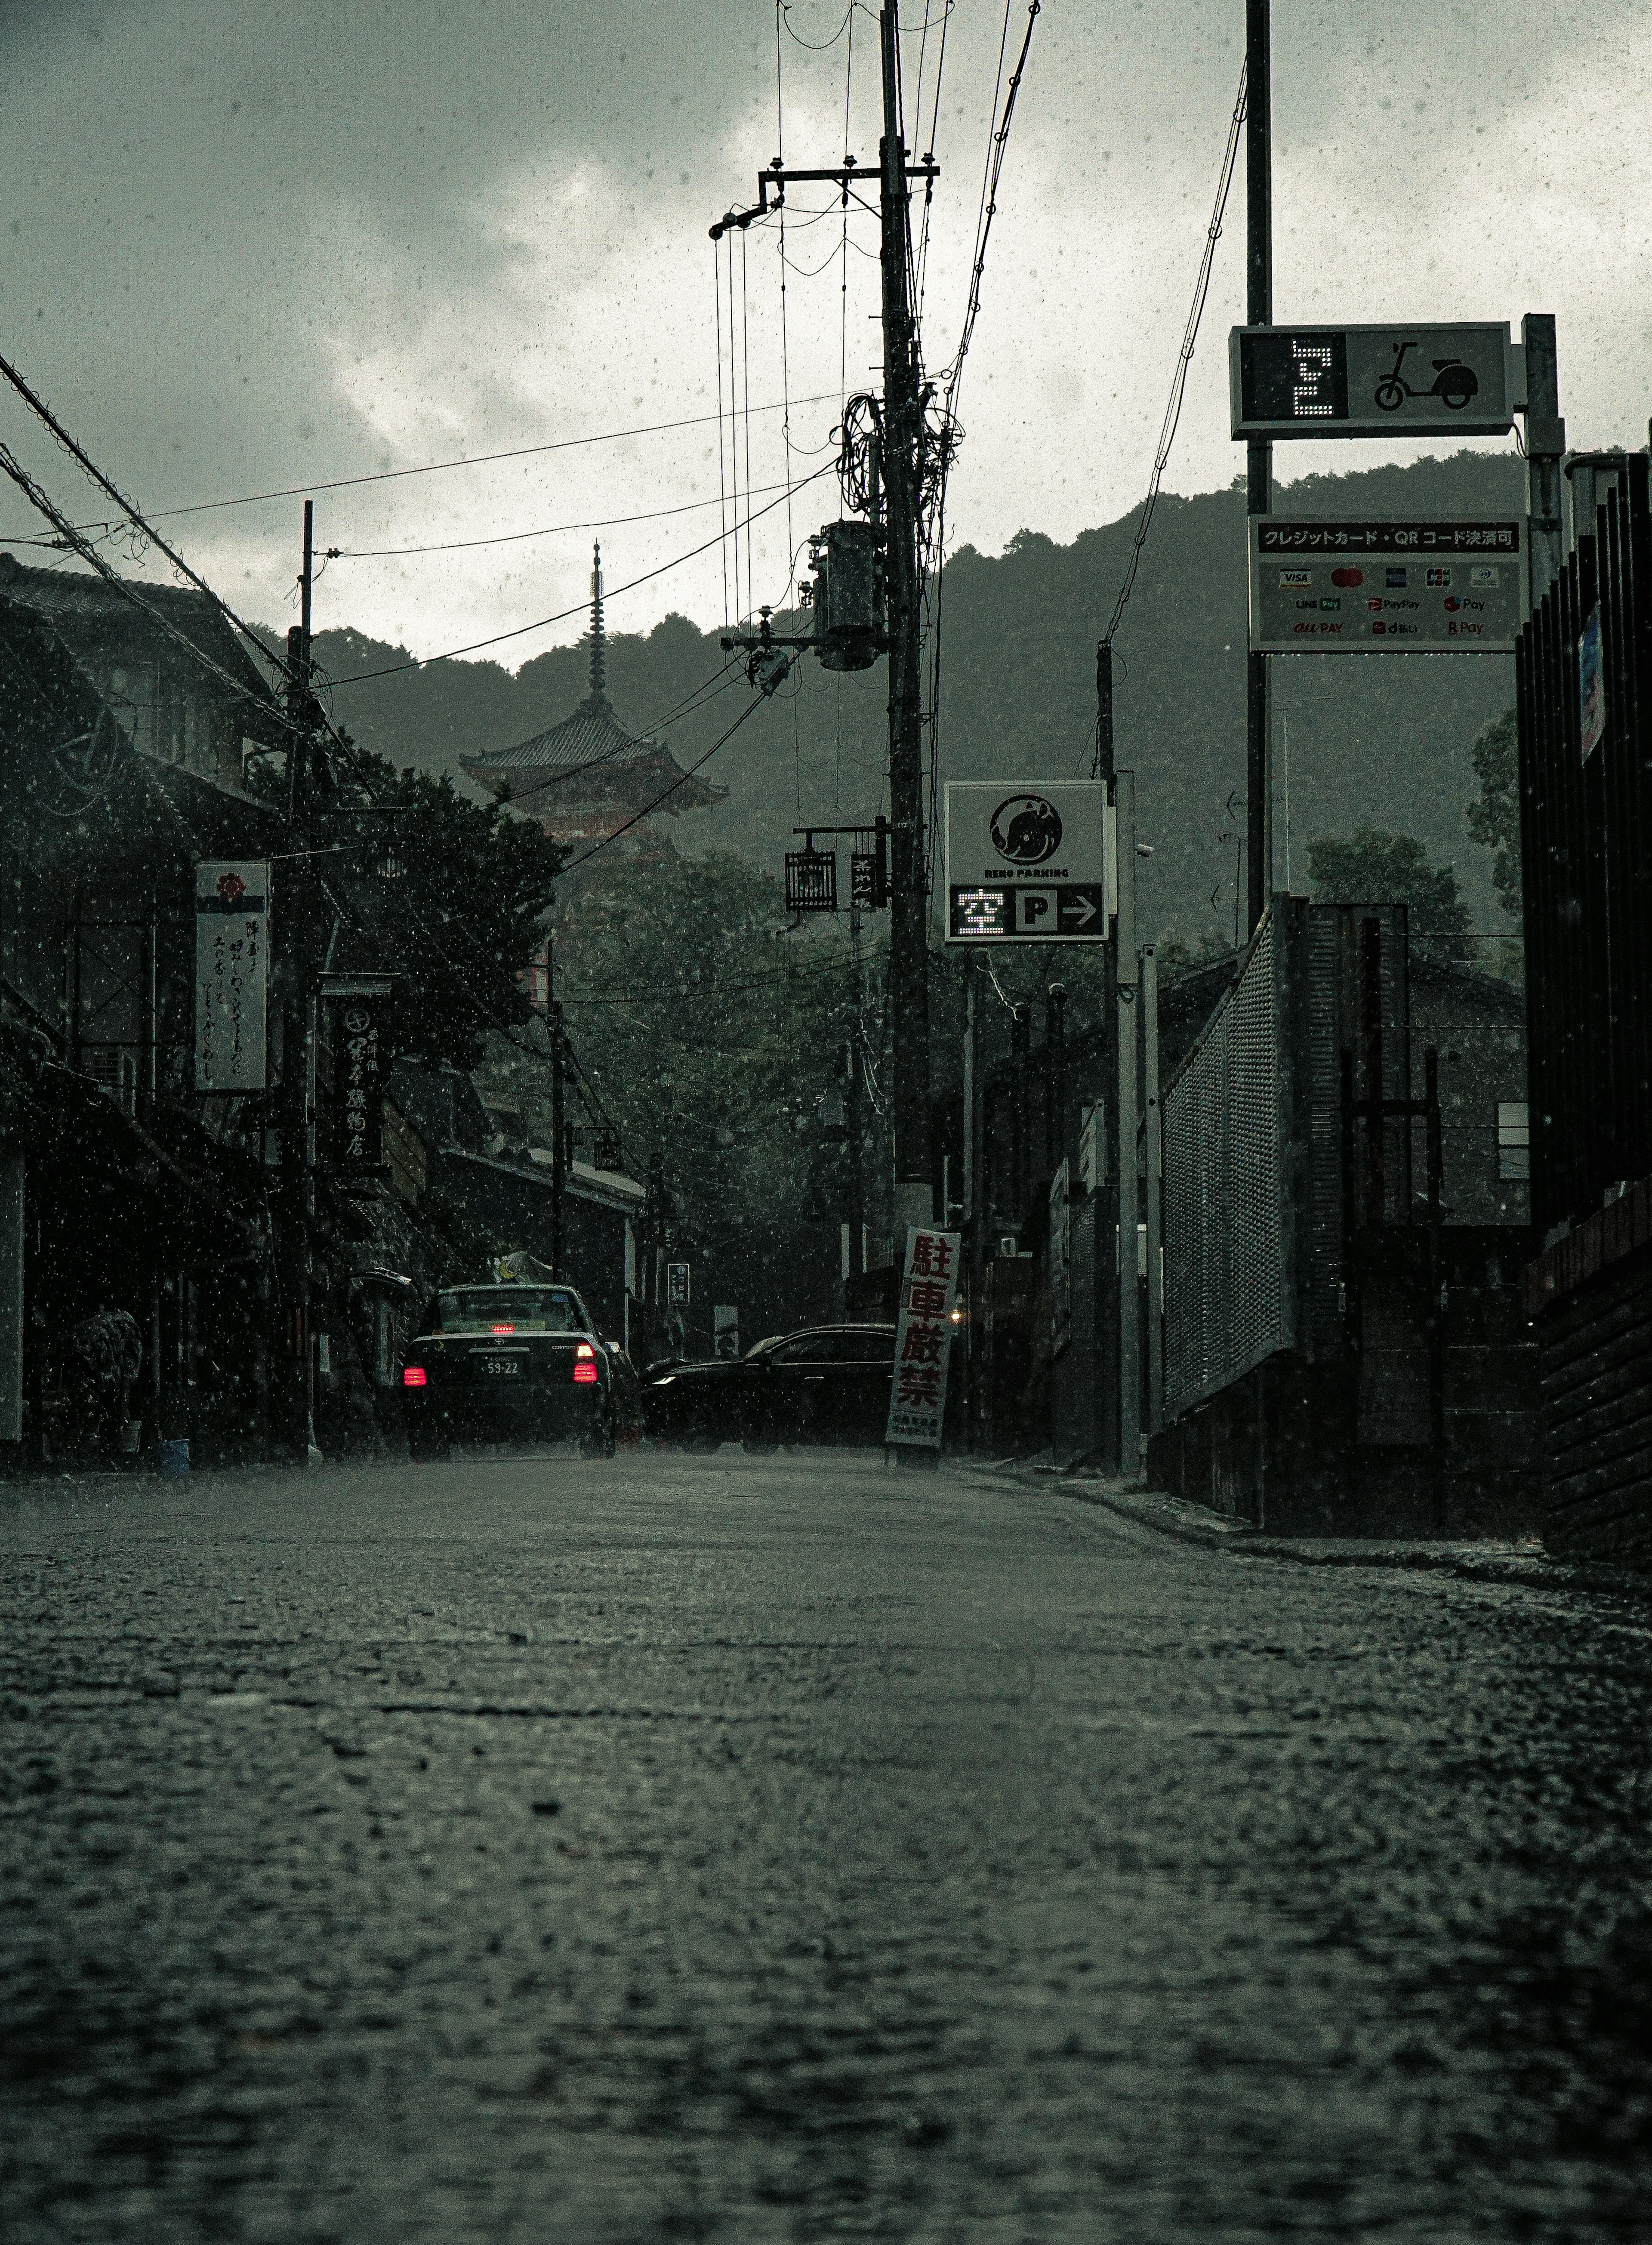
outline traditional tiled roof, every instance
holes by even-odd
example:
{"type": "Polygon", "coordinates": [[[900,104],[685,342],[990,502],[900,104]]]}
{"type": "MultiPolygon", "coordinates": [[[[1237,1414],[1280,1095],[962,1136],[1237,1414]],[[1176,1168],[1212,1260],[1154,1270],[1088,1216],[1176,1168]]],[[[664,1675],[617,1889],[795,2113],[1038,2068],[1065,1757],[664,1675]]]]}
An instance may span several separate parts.
{"type": "MultiPolygon", "coordinates": [[[[46,618],[71,640],[78,627],[115,625],[141,634],[154,630],[138,607],[99,574],[20,564],[10,553],[0,553],[0,593],[46,618]]],[[[239,637],[207,596],[193,588],[145,581],[133,582],[133,591],[144,605],[215,664],[248,686],[261,700],[273,699],[269,685],[239,637]]]]}
{"type": "Polygon", "coordinates": [[[520,773],[541,774],[546,778],[592,764],[631,763],[667,753],[659,743],[629,735],[602,693],[589,695],[566,719],[514,746],[460,759],[465,772],[480,780],[520,773]]]}
{"type": "MultiPolygon", "coordinates": [[[[606,695],[606,652],[599,544],[592,551],[589,694],[566,719],[518,744],[458,759],[466,775],[497,790],[511,783],[514,794],[537,794],[554,789],[559,780],[586,771],[650,763],[674,771],[676,764],[665,742],[631,735],[618,717],[606,695]]],[[[687,777],[666,806],[674,811],[722,800],[727,791],[687,777]]]]}

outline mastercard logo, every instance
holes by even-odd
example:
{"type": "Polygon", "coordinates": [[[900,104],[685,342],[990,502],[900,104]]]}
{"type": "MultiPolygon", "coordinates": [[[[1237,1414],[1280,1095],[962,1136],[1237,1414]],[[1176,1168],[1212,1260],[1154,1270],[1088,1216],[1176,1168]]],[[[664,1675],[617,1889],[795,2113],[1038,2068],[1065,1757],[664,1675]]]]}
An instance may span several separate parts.
{"type": "Polygon", "coordinates": [[[1364,582],[1364,572],[1356,567],[1344,566],[1333,569],[1330,573],[1330,581],[1332,585],[1340,588],[1357,588],[1364,582]]]}

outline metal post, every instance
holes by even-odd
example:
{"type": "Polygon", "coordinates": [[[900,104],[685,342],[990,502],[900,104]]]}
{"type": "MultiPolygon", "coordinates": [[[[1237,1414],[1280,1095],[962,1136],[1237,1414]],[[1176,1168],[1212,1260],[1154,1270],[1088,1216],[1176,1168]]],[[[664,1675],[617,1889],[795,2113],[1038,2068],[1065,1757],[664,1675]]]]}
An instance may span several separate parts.
{"type": "Polygon", "coordinates": [[[1163,1423],[1163,1281],[1161,1238],[1162,1134],[1160,1100],[1156,948],[1149,944],[1141,951],[1141,1004],[1142,1019],[1144,1136],[1146,1150],[1147,1302],[1147,1430],[1150,1435],[1160,1431],[1163,1423]]]}
{"type": "Polygon", "coordinates": [[[1430,1379],[1431,1444],[1433,1455],[1434,1526],[1437,1536],[1446,1531],[1446,1461],[1445,1445],[1445,1377],[1446,1316],[1443,1245],[1443,1157],[1438,1049],[1431,1045],[1425,1051],[1425,1102],[1426,1106],[1429,1300],[1428,1319],[1430,1379]]]}
{"type": "Polygon", "coordinates": [[[565,1276],[565,1065],[562,1006],[555,994],[554,941],[547,940],[545,950],[545,1019],[551,1077],[551,1145],[554,1157],[552,1166],[552,1265],[554,1276],[560,1280],[565,1276]]]}
{"type": "Polygon", "coordinates": [[[1028,1186],[1027,1106],[1030,1036],[1028,1009],[1021,1003],[1012,1007],[1011,1123],[1011,1191],[1014,1220],[1019,1227],[1026,1217],[1028,1186]]]}
{"type": "Polygon", "coordinates": [[[1554,315],[1527,314],[1521,324],[1526,376],[1525,444],[1528,466],[1528,527],[1531,602],[1534,612],[1559,576],[1563,561],[1561,465],[1566,448],[1565,424],[1559,410],[1556,323],[1554,315]]]}
{"type": "Polygon", "coordinates": [[[1046,994],[1045,1075],[1046,1169],[1053,1176],[1060,1165],[1065,1143],[1066,1103],[1065,985],[1053,982],[1046,994]]]}
{"type": "MultiPolygon", "coordinates": [[[[1247,0],[1247,323],[1255,326],[1273,323],[1270,116],[1270,0],[1247,0]]],[[[1271,781],[1269,730],[1269,682],[1267,656],[1252,652],[1247,655],[1247,933],[1253,932],[1263,915],[1271,883],[1271,781]]],[[[1254,439],[1247,447],[1247,512],[1253,517],[1271,512],[1271,444],[1254,439]]]]}
{"type": "Polygon", "coordinates": [[[897,7],[886,2],[879,15],[884,130],[880,145],[882,309],[885,366],[881,466],[884,489],[888,624],[890,795],[892,850],[890,991],[893,1053],[895,1233],[902,1241],[908,1224],[928,1224],[933,1217],[926,895],[919,656],[917,508],[922,474],[923,424],[908,275],[910,194],[900,118],[897,7]]]}
{"type": "Polygon", "coordinates": [[[863,999],[861,952],[861,910],[853,905],[850,913],[850,942],[854,1002],[851,1029],[845,1053],[846,1151],[849,1172],[850,1271],[863,1276],[866,1269],[863,1156],[863,1064],[860,1046],[863,999]]]}
{"type": "Polygon", "coordinates": [[[963,1144],[963,1166],[961,1196],[966,1220],[973,1208],[977,1159],[975,1116],[975,1092],[977,1050],[978,964],[975,952],[970,949],[964,956],[965,1024],[962,1097],[963,1144]]]}
{"type": "Polygon", "coordinates": [[[1117,991],[1117,1084],[1116,1158],[1118,1221],[1119,1414],[1120,1473],[1127,1481],[1134,1481],[1140,1471],[1141,1391],[1141,1346],[1138,1260],[1138,1008],[1137,960],[1134,934],[1135,874],[1134,772],[1120,771],[1114,779],[1117,829],[1118,904],[1116,925],[1117,991]]]}

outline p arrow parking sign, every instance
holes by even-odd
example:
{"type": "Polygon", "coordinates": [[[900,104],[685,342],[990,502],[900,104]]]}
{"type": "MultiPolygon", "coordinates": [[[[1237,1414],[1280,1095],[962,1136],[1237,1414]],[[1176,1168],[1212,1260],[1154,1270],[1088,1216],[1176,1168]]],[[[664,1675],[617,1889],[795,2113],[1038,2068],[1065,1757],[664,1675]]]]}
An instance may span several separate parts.
{"type": "Polygon", "coordinates": [[[944,846],[948,943],[1102,942],[1107,939],[1116,891],[1113,815],[1100,782],[951,782],[946,784],[944,846]]]}

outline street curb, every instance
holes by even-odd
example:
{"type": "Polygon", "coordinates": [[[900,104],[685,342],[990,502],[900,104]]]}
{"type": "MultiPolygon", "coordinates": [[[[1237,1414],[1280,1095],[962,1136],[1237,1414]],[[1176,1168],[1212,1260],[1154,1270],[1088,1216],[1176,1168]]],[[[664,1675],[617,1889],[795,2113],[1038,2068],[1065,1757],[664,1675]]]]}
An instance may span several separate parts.
{"type": "Polygon", "coordinates": [[[1599,1565],[1573,1564],[1503,1543],[1458,1543],[1372,1539],[1286,1538],[1259,1533],[1246,1523],[1186,1500],[1067,1469],[1008,1459],[983,1464],[958,1460],[968,1470],[1050,1488],[1175,1540],[1248,1559],[1269,1559],[1297,1565],[1442,1573],[1457,1579],[1516,1587],[1607,1594],[1642,1604],[1652,1604],[1652,1578],[1636,1571],[1599,1565]]]}

